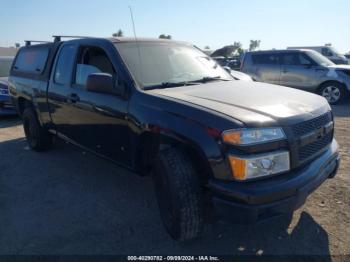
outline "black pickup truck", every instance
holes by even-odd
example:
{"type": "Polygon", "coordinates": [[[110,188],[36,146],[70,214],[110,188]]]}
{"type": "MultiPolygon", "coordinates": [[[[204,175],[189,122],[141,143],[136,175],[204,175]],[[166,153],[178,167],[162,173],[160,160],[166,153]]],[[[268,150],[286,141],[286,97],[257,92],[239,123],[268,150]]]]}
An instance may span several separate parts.
{"type": "Polygon", "coordinates": [[[18,112],[22,117],[25,134],[30,148],[36,151],[43,151],[51,146],[54,135],[136,172],[141,175],[152,175],[161,216],[166,229],[174,239],[185,240],[197,237],[208,217],[225,218],[236,223],[252,223],[281,214],[292,212],[304,203],[308,195],[327,179],[335,176],[339,164],[338,145],[334,137],[334,126],[331,108],[325,99],[318,95],[274,85],[235,80],[212,59],[190,44],[168,40],[117,38],[110,39],[84,38],[64,41],[58,37],[52,43],[29,45],[20,49],[12,66],[9,81],[11,95],[18,112]]]}

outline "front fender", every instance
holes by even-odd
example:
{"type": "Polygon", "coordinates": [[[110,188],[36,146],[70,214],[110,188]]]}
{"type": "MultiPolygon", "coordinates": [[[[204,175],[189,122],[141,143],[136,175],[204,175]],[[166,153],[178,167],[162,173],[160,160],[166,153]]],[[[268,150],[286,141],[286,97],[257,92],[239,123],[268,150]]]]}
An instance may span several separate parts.
{"type": "Polygon", "coordinates": [[[161,145],[176,145],[190,147],[200,156],[201,161],[206,161],[202,165],[206,165],[210,168],[210,172],[215,178],[224,179],[231,176],[225,157],[224,157],[221,140],[221,129],[225,124],[218,118],[205,111],[196,109],[185,105],[164,99],[158,99],[155,97],[150,98],[140,97],[140,99],[132,99],[130,106],[131,130],[133,130],[132,138],[137,145],[142,134],[149,133],[158,138],[161,145]],[[182,110],[187,110],[187,114],[178,113],[182,110]]]}

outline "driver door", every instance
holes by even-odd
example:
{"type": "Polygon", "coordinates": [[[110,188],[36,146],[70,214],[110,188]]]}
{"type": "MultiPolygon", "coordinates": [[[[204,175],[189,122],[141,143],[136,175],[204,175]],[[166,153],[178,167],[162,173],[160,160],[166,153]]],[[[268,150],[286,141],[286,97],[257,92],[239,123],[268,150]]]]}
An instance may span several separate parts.
{"type": "Polygon", "coordinates": [[[316,72],[315,68],[314,63],[308,56],[303,53],[299,52],[288,52],[280,54],[281,70],[280,85],[288,86],[290,87],[312,91],[316,83],[316,72]]]}
{"type": "Polygon", "coordinates": [[[65,137],[77,144],[87,149],[95,152],[113,160],[126,165],[130,165],[130,141],[128,125],[126,118],[128,105],[128,100],[117,95],[98,92],[87,91],[86,86],[87,80],[89,75],[95,73],[106,73],[112,75],[115,80],[117,87],[119,83],[117,71],[110,58],[107,51],[97,45],[78,46],[77,57],[73,65],[73,74],[68,88],[67,86],[66,98],[64,106],[65,110],[65,114],[60,116],[65,121],[64,129],[57,130],[65,137]]]}

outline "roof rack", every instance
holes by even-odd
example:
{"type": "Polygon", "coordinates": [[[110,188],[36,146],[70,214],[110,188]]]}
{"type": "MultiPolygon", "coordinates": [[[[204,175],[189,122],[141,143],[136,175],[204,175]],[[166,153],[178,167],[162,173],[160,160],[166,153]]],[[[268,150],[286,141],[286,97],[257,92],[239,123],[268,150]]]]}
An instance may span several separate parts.
{"type": "Polygon", "coordinates": [[[85,36],[73,36],[57,35],[53,35],[52,37],[54,38],[54,42],[60,42],[62,38],[91,38],[93,37],[85,36]]]}
{"type": "Polygon", "coordinates": [[[30,40],[25,40],[24,43],[25,41],[25,46],[29,46],[33,43],[49,43],[49,41],[44,41],[30,40]]]}

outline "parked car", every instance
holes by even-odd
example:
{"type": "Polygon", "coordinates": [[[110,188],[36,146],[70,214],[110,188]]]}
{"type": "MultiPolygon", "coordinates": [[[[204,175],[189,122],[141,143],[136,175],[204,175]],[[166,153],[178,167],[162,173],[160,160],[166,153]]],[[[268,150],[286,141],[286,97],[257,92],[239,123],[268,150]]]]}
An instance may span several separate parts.
{"type": "Polygon", "coordinates": [[[222,66],[226,66],[227,62],[227,58],[223,56],[215,56],[217,57],[212,57],[212,59],[214,59],[218,64],[222,66]]]}
{"type": "Polygon", "coordinates": [[[226,57],[220,56],[216,56],[218,57],[211,57],[216,61],[217,61],[219,65],[223,66],[228,67],[233,70],[239,70],[241,65],[240,60],[240,56],[226,57]]]}
{"type": "Polygon", "coordinates": [[[337,64],[349,64],[347,58],[342,54],[337,51],[334,47],[328,46],[309,46],[307,47],[289,47],[286,49],[306,49],[313,50],[321,54],[326,57],[334,63],[337,64]]]}
{"type": "Polygon", "coordinates": [[[240,56],[236,56],[234,57],[230,57],[227,62],[226,66],[230,67],[233,70],[240,70],[241,64],[240,56]]]}
{"type": "Polygon", "coordinates": [[[0,56],[0,116],[3,115],[11,115],[16,114],[16,111],[14,106],[11,101],[8,90],[8,76],[10,72],[11,64],[12,66],[13,57],[4,56],[0,56]]]}
{"type": "Polygon", "coordinates": [[[22,47],[16,56],[9,80],[11,96],[23,120],[24,131],[30,148],[36,151],[43,151],[51,146],[54,135],[143,175],[152,175],[161,216],[166,229],[174,239],[185,240],[198,237],[208,216],[226,218],[231,222],[252,223],[278,215],[292,212],[303,204],[309,194],[327,179],[335,176],[339,162],[338,145],[334,137],[334,127],[332,111],[326,100],[320,96],[280,86],[244,81],[237,81],[213,60],[188,43],[156,39],[115,38],[111,39],[87,38],[63,41],[56,36],[56,42],[22,47]]]}
{"type": "Polygon", "coordinates": [[[350,65],[336,65],[332,62],[317,52],[312,50],[272,50],[270,51],[247,52],[244,57],[241,70],[249,75],[256,81],[280,85],[296,88],[317,93],[325,97],[330,104],[336,104],[342,101],[349,95],[350,85],[350,65]]]}
{"type": "Polygon", "coordinates": [[[348,63],[349,65],[350,63],[350,54],[345,54],[346,59],[347,57],[348,63]]]}

